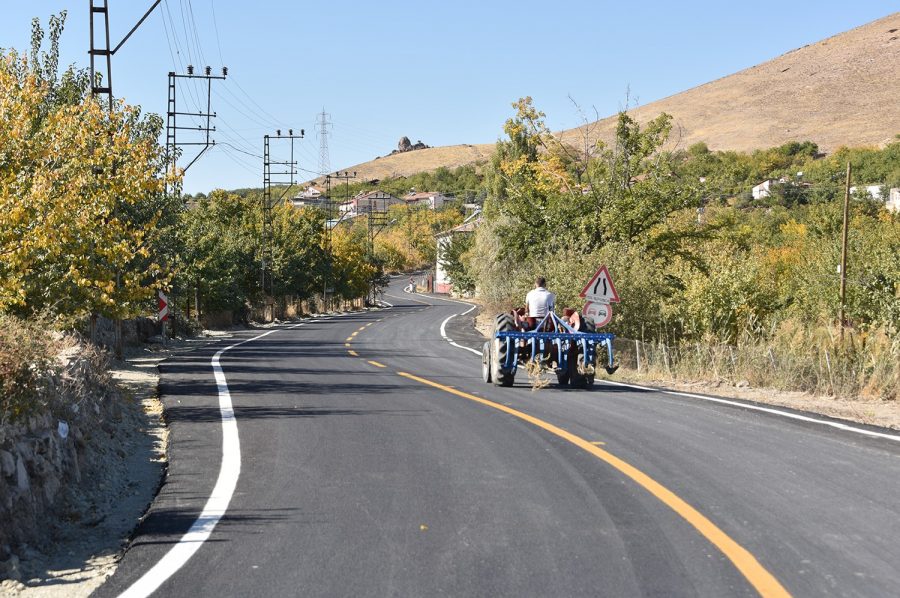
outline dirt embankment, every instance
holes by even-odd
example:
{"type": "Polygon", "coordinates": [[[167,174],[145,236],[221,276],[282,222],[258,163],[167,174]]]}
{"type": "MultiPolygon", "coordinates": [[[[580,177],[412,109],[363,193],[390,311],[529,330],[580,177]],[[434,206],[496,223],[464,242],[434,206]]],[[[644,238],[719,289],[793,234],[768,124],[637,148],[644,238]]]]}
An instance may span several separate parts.
{"type": "MultiPolygon", "coordinates": [[[[672,115],[676,129],[670,142],[684,148],[703,141],[713,150],[749,151],[777,146],[792,141],[814,141],[823,151],[831,152],[841,146],[877,146],[893,141],[900,132],[900,76],[900,16],[898,12],[862,26],[788,52],[771,60],[719,79],[631,109],[630,114],[640,122],[646,122],[665,112],[672,115]]],[[[443,167],[451,168],[489,160],[495,148],[492,143],[476,145],[444,146],[398,154],[347,167],[362,180],[406,176],[443,167]]],[[[609,142],[614,136],[617,118],[614,114],[581,127],[559,132],[561,140],[577,147],[600,140],[609,142]]],[[[640,93],[640,80],[632,86],[640,93]]],[[[499,122],[495,134],[501,134],[499,122]]]]}
{"type": "Polygon", "coordinates": [[[0,594],[27,596],[86,596],[109,575],[129,533],[136,526],[156,492],[163,472],[164,454],[160,405],[156,398],[155,364],[151,373],[135,363],[114,363],[108,370],[106,354],[69,339],[58,358],[58,367],[47,370],[53,395],[40,412],[0,425],[0,566],[0,594]]]}

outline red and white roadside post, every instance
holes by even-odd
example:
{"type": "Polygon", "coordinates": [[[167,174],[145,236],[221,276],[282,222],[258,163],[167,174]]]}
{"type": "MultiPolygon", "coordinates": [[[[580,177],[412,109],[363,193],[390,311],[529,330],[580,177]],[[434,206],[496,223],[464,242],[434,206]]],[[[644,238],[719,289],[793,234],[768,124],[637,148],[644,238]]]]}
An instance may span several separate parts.
{"type": "Polygon", "coordinates": [[[159,305],[158,318],[162,323],[162,332],[163,344],[166,344],[167,323],[169,319],[169,310],[168,299],[162,290],[158,290],[158,296],[159,300],[158,305],[159,305]]]}

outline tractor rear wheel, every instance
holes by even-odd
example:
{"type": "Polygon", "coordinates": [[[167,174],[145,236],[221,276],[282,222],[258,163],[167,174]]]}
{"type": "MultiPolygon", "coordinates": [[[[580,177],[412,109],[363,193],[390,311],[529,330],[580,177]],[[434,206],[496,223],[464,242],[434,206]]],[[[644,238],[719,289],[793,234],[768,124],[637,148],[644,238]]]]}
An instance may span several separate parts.
{"type": "MultiPolygon", "coordinates": [[[[507,357],[508,345],[506,339],[497,339],[496,337],[491,340],[492,348],[490,360],[491,362],[491,379],[496,386],[512,386],[514,382],[515,372],[515,362],[513,362],[513,367],[509,368],[504,367],[507,362],[507,357]]],[[[507,332],[516,330],[514,319],[510,314],[499,314],[495,320],[494,332],[507,332]]],[[[516,351],[516,345],[512,342],[512,350],[516,351]]]]}
{"type": "MultiPolygon", "coordinates": [[[[577,388],[583,388],[588,389],[594,386],[595,378],[595,374],[594,370],[595,364],[591,363],[585,363],[585,356],[581,343],[575,343],[575,347],[571,351],[569,357],[569,367],[568,372],[571,386],[577,388]]],[[[594,320],[587,318],[582,318],[581,332],[593,333],[596,332],[596,326],[594,320]]]]}

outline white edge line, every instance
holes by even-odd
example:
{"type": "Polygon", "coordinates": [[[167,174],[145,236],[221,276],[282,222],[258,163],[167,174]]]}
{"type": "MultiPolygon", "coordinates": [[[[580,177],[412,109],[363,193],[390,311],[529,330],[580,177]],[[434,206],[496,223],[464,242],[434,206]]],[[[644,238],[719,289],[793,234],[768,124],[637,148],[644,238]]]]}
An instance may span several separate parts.
{"type": "Polygon", "coordinates": [[[832,427],[840,430],[852,432],[868,436],[896,441],[900,441],[900,435],[896,435],[872,431],[837,422],[819,419],[776,409],[732,400],[676,391],[667,390],[607,380],[599,381],[607,384],[685,397],[758,411],[780,416],[791,419],[832,427]]]}
{"type": "MultiPolygon", "coordinates": [[[[845,424],[792,413],[773,408],[765,407],[737,401],[689,393],[654,388],[602,379],[603,383],[619,386],[702,400],[762,412],[787,418],[826,426],[871,437],[881,438],[900,442],[900,435],[896,435],[872,431],[845,424]]],[[[457,344],[446,335],[446,325],[450,319],[459,315],[465,315],[477,306],[473,305],[470,309],[460,314],[453,314],[442,322],[440,330],[442,338],[452,345],[471,352],[477,355],[481,355],[480,351],[457,344]]],[[[468,303],[435,297],[431,298],[450,302],[468,304],[468,303]]]]}
{"type": "MultiPolygon", "coordinates": [[[[286,328],[276,328],[224,348],[215,353],[210,362],[218,389],[219,405],[223,436],[222,441],[222,459],[219,474],[214,488],[201,513],[190,528],[160,560],[122,593],[118,598],[144,598],[149,596],[186,563],[208,538],[226,511],[235,490],[241,467],[240,441],[229,389],[220,362],[221,355],[234,348],[259,339],[286,328]]],[[[318,318],[314,321],[324,321],[356,312],[347,312],[318,318]]],[[[295,329],[308,323],[304,321],[286,329],[295,329]]]]}
{"type": "Polygon", "coordinates": [[[120,598],[133,598],[149,596],[185,564],[208,538],[217,524],[224,515],[234,492],[239,477],[241,465],[240,442],[230,394],[225,376],[220,364],[220,358],[226,351],[275,333],[274,329],[219,350],[210,360],[218,390],[219,406],[222,425],[222,459],[219,474],[214,488],[201,513],[188,531],[179,540],[157,563],[120,595],[120,598]]]}
{"type": "Polygon", "coordinates": [[[440,327],[440,333],[443,339],[453,346],[466,350],[480,356],[482,353],[479,351],[459,344],[455,342],[446,335],[446,325],[450,320],[458,315],[464,315],[472,310],[476,306],[472,306],[469,310],[460,314],[452,314],[443,321],[440,327]]]}

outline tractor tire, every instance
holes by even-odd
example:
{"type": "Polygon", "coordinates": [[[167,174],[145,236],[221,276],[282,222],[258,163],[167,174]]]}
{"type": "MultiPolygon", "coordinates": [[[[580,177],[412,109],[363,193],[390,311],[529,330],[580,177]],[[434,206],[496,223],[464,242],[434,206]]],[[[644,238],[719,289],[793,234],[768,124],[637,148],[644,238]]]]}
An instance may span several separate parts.
{"type": "MultiPolygon", "coordinates": [[[[582,348],[579,343],[569,353],[568,372],[570,385],[574,388],[589,389],[594,386],[595,378],[595,373],[585,374],[579,372],[579,366],[584,364],[584,357],[582,348]]],[[[591,319],[582,317],[581,322],[580,332],[592,333],[596,332],[596,327],[595,322],[591,319]]]]}
{"type": "Polygon", "coordinates": [[[569,387],[570,377],[569,371],[565,369],[558,368],[555,370],[557,377],[559,387],[569,387]]]}
{"type": "MultiPolygon", "coordinates": [[[[497,386],[501,386],[508,387],[513,385],[515,376],[515,367],[511,368],[504,368],[503,365],[507,360],[507,344],[505,340],[498,339],[494,338],[490,343],[492,344],[490,362],[491,360],[491,380],[497,386]]],[[[494,333],[512,331],[516,329],[513,317],[509,314],[499,314],[495,319],[494,333]]]]}
{"type": "Polygon", "coordinates": [[[482,352],[482,378],[485,383],[491,383],[492,379],[491,345],[491,341],[485,341],[482,352]]]}

